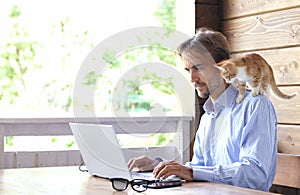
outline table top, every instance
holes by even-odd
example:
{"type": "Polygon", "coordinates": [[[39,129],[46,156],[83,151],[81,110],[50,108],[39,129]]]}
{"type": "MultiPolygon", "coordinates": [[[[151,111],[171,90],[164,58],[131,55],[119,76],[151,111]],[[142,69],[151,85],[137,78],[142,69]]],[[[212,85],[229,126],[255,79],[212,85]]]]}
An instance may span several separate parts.
{"type": "Polygon", "coordinates": [[[153,194],[157,195],[164,194],[170,194],[174,195],[179,194],[189,195],[198,194],[215,194],[215,193],[224,195],[243,194],[251,194],[255,195],[264,194],[272,194],[270,193],[254,190],[227,185],[219,184],[208,182],[185,182],[182,186],[178,187],[159,189],[149,189],[142,193],[137,193],[129,186],[126,191],[120,192],[113,190],[109,181],[107,180],[92,176],[88,173],[79,171],[78,167],[72,166],[66,167],[55,167],[33,168],[4,169],[0,170],[0,194],[8,195],[11,194],[28,194],[32,195],[39,194],[53,194],[57,195],[62,194],[69,194],[74,195],[78,194],[83,195],[100,195],[116,195],[139,194],[145,194],[149,195],[153,194]]]}

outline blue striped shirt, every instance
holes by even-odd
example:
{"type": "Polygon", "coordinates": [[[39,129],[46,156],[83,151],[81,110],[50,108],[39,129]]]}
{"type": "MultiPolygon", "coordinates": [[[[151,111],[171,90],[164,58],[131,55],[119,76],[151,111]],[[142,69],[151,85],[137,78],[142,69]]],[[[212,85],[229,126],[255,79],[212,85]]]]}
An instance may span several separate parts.
{"type": "Polygon", "coordinates": [[[234,85],[230,85],[213,105],[209,98],[204,106],[205,113],[202,117],[195,139],[194,148],[194,155],[191,162],[186,163],[186,166],[192,167],[194,180],[202,180],[250,188],[259,190],[268,191],[272,184],[276,173],[277,159],[277,120],[274,108],[270,100],[266,97],[262,95],[253,97],[248,93],[244,100],[239,105],[235,102],[238,95],[238,91],[234,85]]]}

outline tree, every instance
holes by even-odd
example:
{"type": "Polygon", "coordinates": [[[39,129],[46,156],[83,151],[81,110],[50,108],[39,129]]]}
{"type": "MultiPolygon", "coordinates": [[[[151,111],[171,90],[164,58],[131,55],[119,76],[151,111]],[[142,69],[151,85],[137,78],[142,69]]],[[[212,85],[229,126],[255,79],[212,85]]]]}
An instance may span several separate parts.
{"type": "Polygon", "coordinates": [[[39,47],[39,44],[36,42],[31,40],[29,35],[27,31],[27,27],[22,25],[18,20],[21,15],[21,11],[19,7],[15,5],[12,9],[9,18],[13,21],[13,25],[9,35],[9,39],[0,51],[0,74],[1,78],[0,87],[0,101],[5,103],[12,104],[15,102],[16,98],[20,96],[22,92],[26,89],[25,77],[29,70],[33,69],[40,68],[39,64],[35,63],[35,59],[36,51],[39,47]]]}
{"type": "MultiPolygon", "coordinates": [[[[143,75],[133,78],[124,80],[123,87],[119,90],[123,90],[125,88],[130,88],[129,92],[119,97],[117,104],[117,109],[129,112],[149,111],[153,102],[145,97],[140,85],[141,81],[147,80],[151,81],[151,86],[162,93],[170,95],[174,94],[173,85],[173,78],[163,78],[155,74],[148,72],[146,68],[143,75]],[[161,82],[163,82],[167,85],[162,85],[161,82]]],[[[175,65],[176,64],[174,51],[170,51],[158,44],[156,45],[152,45],[140,48],[130,48],[121,55],[116,54],[114,51],[108,51],[101,56],[109,65],[108,69],[114,69],[117,73],[119,69],[119,74],[122,74],[121,65],[126,64],[127,67],[133,67],[137,64],[140,64],[144,62],[149,62],[160,61],[168,64],[175,65]]],[[[168,29],[168,33],[174,32],[176,28],[175,0],[163,0],[158,6],[156,11],[153,14],[161,23],[164,28],[168,29]]],[[[98,75],[92,71],[86,77],[85,85],[94,85],[100,79],[103,81],[101,86],[106,85],[111,85],[111,77],[107,78],[104,74],[98,75]]],[[[107,91],[108,96],[112,95],[114,91],[119,89],[114,88],[107,91]]],[[[107,105],[101,109],[104,111],[108,109],[107,105]]],[[[172,108],[164,108],[165,111],[172,108]]]]}
{"type": "Polygon", "coordinates": [[[86,45],[91,48],[92,43],[87,43],[86,38],[88,34],[88,30],[76,31],[70,27],[70,17],[66,17],[58,21],[52,25],[51,34],[55,38],[59,37],[60,43],[57,49],[59,49],[60,53],[60,59],[59,71],[66,74],[61,74],[53,75],[52,79],[44,84],[44,90],[47,95],[47,99],[49,106],[60,109],[68,113],[70,111],[73,100],[72,95],[72,90],[75,76],[68,74],[75,67],[74,61],[70,60],[77,54],[73,54],[76,49],[82,47],[86,45]],[[67,76],[69,77],[68,81],[64,78],[67,76]]]}

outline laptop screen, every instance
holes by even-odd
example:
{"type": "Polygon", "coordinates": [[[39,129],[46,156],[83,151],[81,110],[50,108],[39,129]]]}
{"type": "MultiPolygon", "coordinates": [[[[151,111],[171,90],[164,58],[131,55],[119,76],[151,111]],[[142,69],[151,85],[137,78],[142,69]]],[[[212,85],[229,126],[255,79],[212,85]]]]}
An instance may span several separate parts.
{"type": "Polygon", "coordinates": [[[113,126],[111,125],[90,124],[80,123],[69,123],[70,126],[83,159],[88,170],[90,174],[105,178],[121,177],[124,178],[131,179],[130,173],[121,148],[120,148],[113,126]]]}

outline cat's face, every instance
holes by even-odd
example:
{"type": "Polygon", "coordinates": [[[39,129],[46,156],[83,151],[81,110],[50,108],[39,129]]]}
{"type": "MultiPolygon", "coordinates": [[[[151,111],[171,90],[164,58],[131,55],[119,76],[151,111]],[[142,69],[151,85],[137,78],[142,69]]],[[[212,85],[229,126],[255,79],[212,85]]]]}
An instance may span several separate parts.
{"type": "Polygon", "coordinates": [[[237,74],[237,70],[234,63],[233,62],[229,60],[226,60],[216,64],[215,67],[217,67],[220,71],[221,76],[224,78],[227,83],[231,83],[236,78],[237,74]]]}

